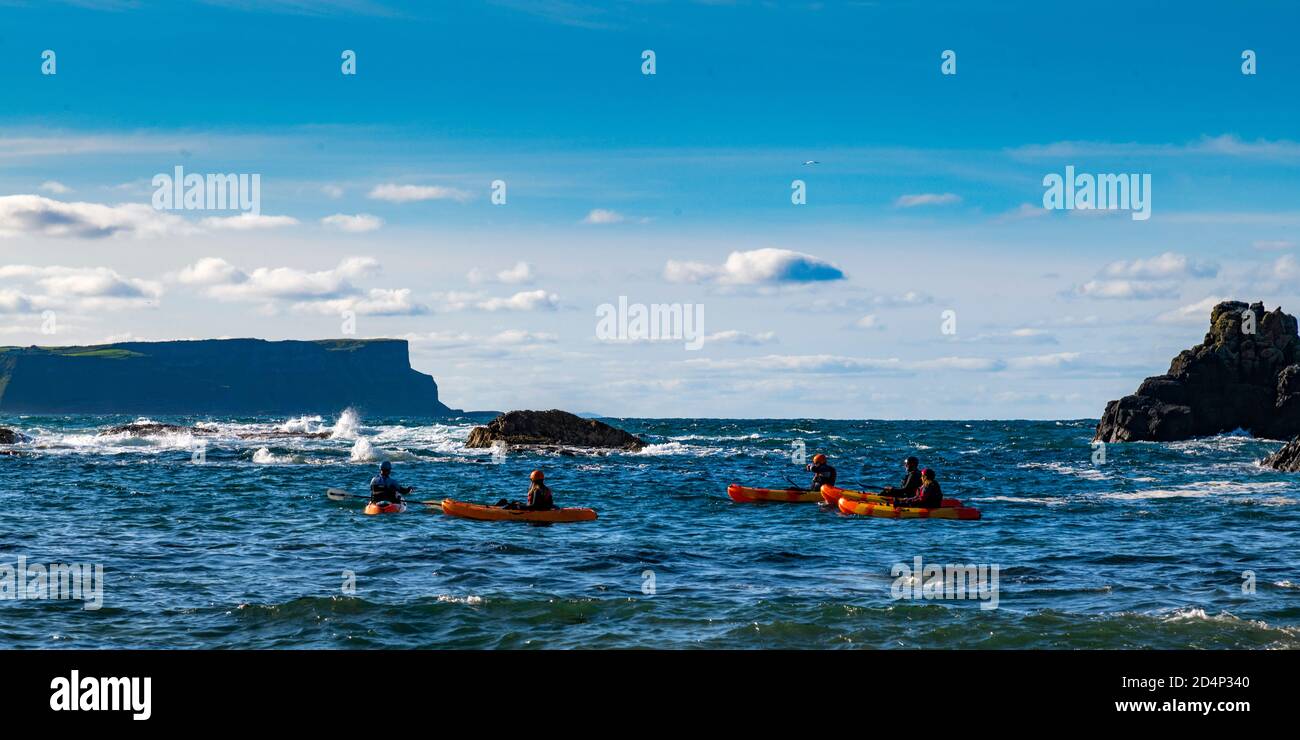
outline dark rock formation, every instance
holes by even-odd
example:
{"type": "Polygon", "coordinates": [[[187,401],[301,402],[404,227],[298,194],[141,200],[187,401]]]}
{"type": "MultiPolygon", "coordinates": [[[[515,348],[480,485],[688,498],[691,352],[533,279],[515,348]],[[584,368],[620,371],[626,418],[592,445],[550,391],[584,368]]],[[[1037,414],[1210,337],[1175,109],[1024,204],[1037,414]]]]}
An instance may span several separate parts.
{"type": "Polygon", "coordinates": [[[30,441],[30,438],[17,431],[7,428],[0,428],[0,444],[16,444],[30,441]]]}
{"type": "Polygon", "coordinates": [[[1300,436],[1293,439],[1277,452],[1267,457],[1263,462],[1264,466],[1287,472],[1300,472],[1300,436]]]}
{"type": "Polygon", "coordinates": [[[1172,441],[1244,429],[1260,438],[1288,439],[1300,433],[1300,352],[1296,318],[1277,309],[1267,313],[1262,303],[1221,302],[1211,310],[1211,326],[1202,343],[1175,356],[1166,375],[1148,377],[1133,395],[1108,403],[1093,439],[1108,442],[1149,440],[1172,441]],[[1248,332],[1247,312],[1253,316],[1253,333],[1248,332]]]}
{"type": "Polygon", "coordinates": [[[285,431],[263,432],[254,432],[240,433],[236,436],[241,439],[255,439],[262,440],[292,438],[311,439],[326,439],[331,437],[333,433],[332,430],[315,432],[285,431]]]}
{"type": "Polygon", "coordinates": [[[596,420],[584,419],[573,414],[558,410],[543,411],[511,411],[499,416],[484,427],[477,427],[472,430],[465,445],[470,448],[487,448],[499,440],[513,446],[559,446],[593,448],[615,448],[627,450],[639,450],[647,445],[644,441],[629,433],[596,420]]]}
{"type": "Polygon", "coordinates": [[[99,432],[99,436],[108,436],[125,434],[138,437],[153,436],[165,434],[181,434],[186,433],[198,435],[213,433],[212,430],[172,424],[153,422],[133,422],[126,424],[113,426],[99,432]]]}
{"type": "Polygon", "coordinates": [[[11,414],[52,414],[77,413],[171,415],[279,415],[335,413],[350,405],[366,416],[438,417],[456,413],[439,402],[435,379],[410,367],[406,340],[270,341],[251,339],[160,342],[132,342],[86,347],[0,347],[0,412],[11,414]]]}

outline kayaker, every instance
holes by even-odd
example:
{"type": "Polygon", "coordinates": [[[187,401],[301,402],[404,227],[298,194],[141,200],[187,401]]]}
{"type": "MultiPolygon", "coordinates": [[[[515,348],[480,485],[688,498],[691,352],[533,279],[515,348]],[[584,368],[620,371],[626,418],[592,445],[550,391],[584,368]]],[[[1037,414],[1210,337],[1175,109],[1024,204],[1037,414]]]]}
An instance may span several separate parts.
{"type": "Polygon", "coordinates": [[[882,489],[882,495],[897,498],[907,498],[915,495],[922,484],[920,471],[918,470],[919,462],[915,456],[909,456],[905,461],[905,476],[900,487],[886,487],[882,489]]]}
{"type": "Polygon", "coordinates": [[[386,460],[381,463],[380,474],[370,480],[370,487],[371,501],[377,503],[389,502],[394,503],[400,503],[403,495],[410,492],[413,488],[401,486],[395,478],[391,477],[392,465],[390,461],[386,460]]]}
{"type": "Polygon", "coordinates": [[[921,485],[915,496],[897,499],[894,504],[899,507],[915,507],[931,509],[940,508],[942,504],[943,496],[933,470],[928,468],[920,471],[921,485]]]}
{"type": "Polygon", "coordinates": [[[812,463],[806,466],[806,470],[815,473],[809,490],[816,491],[820,491],[823,485],[834,486],[837,478],[837,474],[836,469],[828,464],[826,455],[820,453],[813,456],[812,463]]]}
{"type": "Polygon", "coordinates": [[[555,508],[551,489],[544,482],[544,473],[540,470],[533,470],[529,477],[531,484],[527,496],[527,502],[522,504],[501,499],[496,505],[502,508],[535,511],[548,511],[555,508]]]}

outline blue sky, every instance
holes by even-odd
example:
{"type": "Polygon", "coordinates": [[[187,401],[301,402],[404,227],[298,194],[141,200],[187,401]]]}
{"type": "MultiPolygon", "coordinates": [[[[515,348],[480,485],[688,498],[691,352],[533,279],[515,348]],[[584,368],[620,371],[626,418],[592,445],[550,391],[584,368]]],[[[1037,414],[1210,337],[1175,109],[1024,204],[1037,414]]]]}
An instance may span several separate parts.
{"type": "Polygon", "coordinates": [[[1213,299],[1261,300],[1295,311],[1300,293],[1296,9],[1292,3],[1105,3],[1055,10],[1040,3],[951,3],[541,2],[391,3],[373,2],[0,3],[0,344],[54,344],[225,336],[316,338],[341,336],[341,312],[356,313],[356,335],[409,337],[414,366],[438,377],[446,402],[462,408],[558,407],[617,415],[896,418],[1062,418],[1092,416],[1203,335],[1213,299]],[[260,216],[152,209],[152,177],[179,166],[196,173],[258,173],[262,184],[260,216]],[[675,342],[607,343],[596,338],[596,306],[628,301],[704,305],[705,345],[694,352],[675,342]],[[1124,211],[1045,211],[1042,178],[1070,165],[1082,172],[1151,174],[1151,219],[1137,222],[1124,211]],[[957,75],[940,74],[941,51],[957,52],[957,75]],[[357,75],[340,74],[342,50],[357,52],[357,75]],[[1259,73],[1243,76],[1241,52],[1255,51],[1259,73]],[[656,75],[641,74],[643,49],[655,50],[656,75]],[[791,204],[793,179],[806,183],[807,204],[791,204]],[[43,50],[56,52],[56,75],[41,74],[43,50]],[[507,203],[489,201],[492,181],[506,182],[507,203]],[[956,334],[939,330],[946,310],[956,313],[956,334]]]}

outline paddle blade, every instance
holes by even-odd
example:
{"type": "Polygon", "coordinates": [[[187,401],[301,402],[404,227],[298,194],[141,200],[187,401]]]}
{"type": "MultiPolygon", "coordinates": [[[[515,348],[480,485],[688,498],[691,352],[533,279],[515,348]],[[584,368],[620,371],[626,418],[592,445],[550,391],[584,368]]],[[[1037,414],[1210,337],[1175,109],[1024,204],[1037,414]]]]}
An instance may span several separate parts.
{"type": "Polygon", "coordinates": [[[329,488],[326,492],[327,497],[332,500],[340,501],[352,497],[349,493],[340,489],[334,488],[329,488]]]}

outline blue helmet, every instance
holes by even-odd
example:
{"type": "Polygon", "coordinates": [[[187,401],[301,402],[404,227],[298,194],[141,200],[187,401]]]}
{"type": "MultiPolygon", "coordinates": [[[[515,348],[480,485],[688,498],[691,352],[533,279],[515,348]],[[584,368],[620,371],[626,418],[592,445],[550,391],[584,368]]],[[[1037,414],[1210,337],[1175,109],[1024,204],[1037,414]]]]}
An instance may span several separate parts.
{"type": "Polygon", "coordinates": [[[380,469],[382,473],[386,473],[391,472],[392,466],[391,462],[385,459],[381,464],[380,469]]]}

